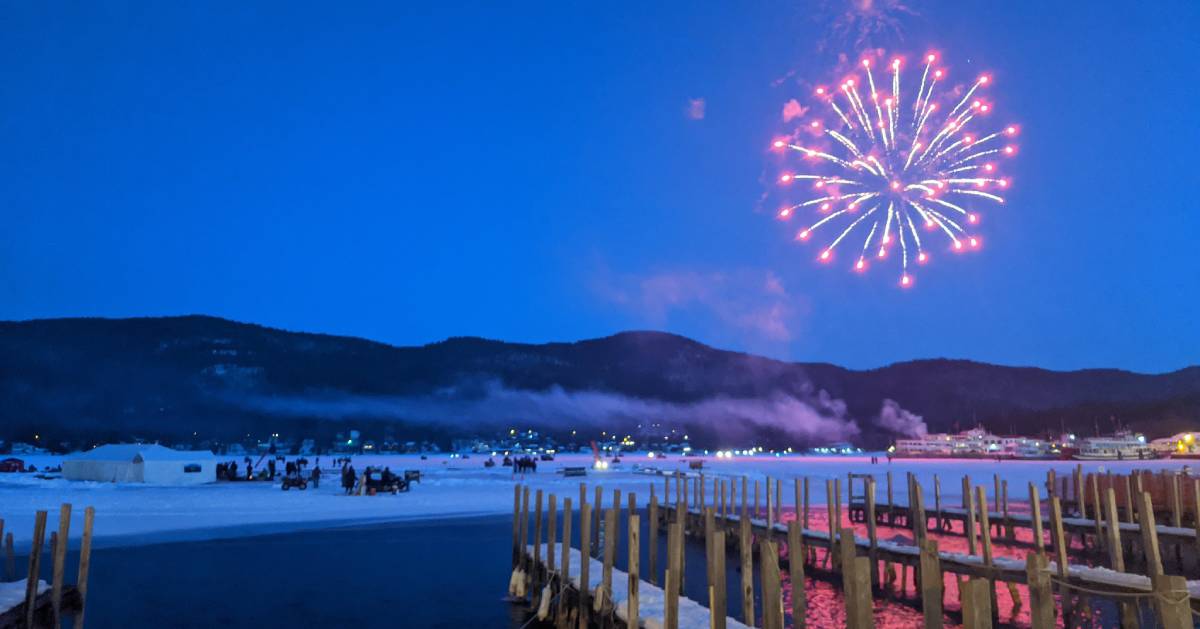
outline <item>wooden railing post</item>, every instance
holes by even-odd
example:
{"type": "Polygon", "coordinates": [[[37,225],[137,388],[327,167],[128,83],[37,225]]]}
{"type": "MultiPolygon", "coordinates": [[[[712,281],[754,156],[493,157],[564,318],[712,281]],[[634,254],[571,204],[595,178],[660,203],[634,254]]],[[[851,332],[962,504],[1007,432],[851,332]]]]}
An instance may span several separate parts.
{"type": "Polygon", "coordinates": [[[76,587],[79,593],[80,603],[80,609],[74,620],[74,629],[80,629],[84,628],[84,623],[90,566],[90,561],[95,511],[92,506],[85,508],[79,560],[79,567],[76,587]]]}
{"type": "Polygon", "coordinates": [[[982,578],[975,577],[963,582],[961,589],[963,624],[963,629],[992,629],[992,613],[989,591],[989,582],[982,578]]]}
{"type": "Polygon", "coordinates": [[[726,535],[724,527],[713,532],[713,543],[714,553],[712,561],[713,566],[712,570],[714,579],[711,587],[712,593],[710,608],[713,617],[712,624],[712,629],[725,629],[728,611],[727,602],[726,557],[726,535]]]}

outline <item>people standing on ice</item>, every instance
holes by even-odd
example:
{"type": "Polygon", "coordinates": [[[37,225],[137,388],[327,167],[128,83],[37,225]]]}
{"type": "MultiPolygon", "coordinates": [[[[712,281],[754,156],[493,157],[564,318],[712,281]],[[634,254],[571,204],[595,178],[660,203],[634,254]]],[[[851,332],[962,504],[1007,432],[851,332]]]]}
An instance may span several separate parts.
{"type": "Polygon", "coordinates": [[[288,477],[298,472],[298,467],[296,463],[288,460],[285,464],[285,472],[288,477]]]}
{"type": "Polygon", "coordinates": [[[356,474],[353,466],[347,465],[343,471],[343,478],[342,482],[347,494],[348,495],[352,494],[355,484],[356,478],[356,474]]]}
{"type": "Polygon", "coordinates": [[[268,479],[273,481],[276,473],[276,463],[275,459],[270,459],[268,462],[268,479]]]}
{"type": "Polygon", "coordinates": [[[311,474],[311,482],[314,489],[319,488],[319,484],[321,475],[319,465],[313,467],[311,474]]]}

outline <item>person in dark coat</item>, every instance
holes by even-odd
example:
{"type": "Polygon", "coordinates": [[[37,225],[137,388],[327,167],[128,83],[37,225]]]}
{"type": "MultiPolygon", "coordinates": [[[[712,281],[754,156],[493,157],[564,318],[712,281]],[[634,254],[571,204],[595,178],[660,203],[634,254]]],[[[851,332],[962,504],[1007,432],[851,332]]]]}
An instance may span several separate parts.
{"type": "Polygon", "coordinates": [[[352,494],[355,485],[356,475],[354,468],[348,465],[344,470],[343,475],[343,487],[345,488],[347,496],[348,495],[352,494]]]}
{"type": "Polygon", "coordinates": [[[276,472],[276,463],[274,459],[270,459],[268,462],[268,476],[269,480],[273,480],[276,472]]]}
{"type": "Polygon", "coordinates": [[[319,467],[314,467],[311,473],[311,482],[314,489],[319,488],[319,485],[321,474],[319,467]]]}

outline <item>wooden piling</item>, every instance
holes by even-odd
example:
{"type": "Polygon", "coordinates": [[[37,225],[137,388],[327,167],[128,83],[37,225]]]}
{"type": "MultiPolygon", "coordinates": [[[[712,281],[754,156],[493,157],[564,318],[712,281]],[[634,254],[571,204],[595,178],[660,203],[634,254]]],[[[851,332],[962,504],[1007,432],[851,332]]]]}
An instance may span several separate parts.
{"type": "Polygon", "coordinates": [[[963,492],[966,513],[965,532],[967,538],[968,552],[971,556],[978,554],[976,540],[976,501],[975,494],[967,484],[969,481],[969,477],[964,477],[964,494],[963,492]]]}
{"type": "Polygon", "coordinates": [[[1097,474],[1089,474],[1092,507],[1091,511],[1094,524],[1095,536],[1095,547],[1100,548],[1105,544],[1102,526],[1102,511],[1097,474]]]}
{"type": "Polygon", "coordinates": [[[726,532],[722,529],[713,532],[713,545],[714,553],[712,561],[712,571],[713,575],[712,594],[710,605],[712,619],[711,629],[726,629],[727,603],[726,558],[726,532]]]}
{"type": "Polygon", "coordinates": [[[518,566],[521,554],[520,539],[520,508],[521,484],[514,484],[514,491],[513,527],[512,534],[512,565],[514,569],[518,566]]]}
{"type": "Polygon", "coordinates": [[[1186,578],[1179,576],[1171,576],[1158,574],[1151,577],[1152,585],[1155,595],[1155,606],[1161,627],[1165,629],[1190,629],[1194,627],[1186,578]]]}
{"type": "Polygon", "coordinates": [[[602,578],[602,585],[605,602],[612,602],[612,574],[616,553],[617,545],[616,540],[619,536],[618,527],[618,507],[610,507],[605,514],[605,527],[602,578]]]}
{"type": "Polygon", "coordinates": [[[658,533],[659,525],[658,502],[652,491],[650,501],[648,514],[649,520],[649,545],[648,549],[649,571],[649,582],[654,585],[658,585],[658,533]]]}
{"type": "Polygon", "coordinates": [[[768,538],[764,538],[759,542],[760,580],[762,587],[763,612],[762,625],[763,629],[783,629],[784,624],[782,595],[781,591],[777,544],[768,538]]]}
{"type": "Polygon", "coordinates": [[[603,495],[602,486],[596,485],[594,495],[594,503],[591,510],[593,518],[591,525],[591,537],[589,555],[596,556],[600,553],[599,539],[601,524],[601,518],[603,514],[603,506],[602,508],[603,495]]]}
{"type": "Polygon", "coordinates": [[[944,626],[943,619],[943,609],[944,587],[937,541],[927,539],[920,542],[920,576],[923,618],[925,629],[940,629],[944,626]]]}
{"type": "Polygon", "coordinates": [[[683,551],[683,524],[675,521],[670,527],[668,537],[668,561],[669,581],[666,593],[666,609],[670,619],[667,623],[667,629],[678,629],[678,608],[682,585],[682,580],[677,577],[682,575],[683,565],[682,559],[683,551]]]}
{"type": "Polygon", "coordinates": [[[793,520],[788,523],[789,576],[792,589],[792,621],[793,627],[806,627],[806,604],[803,537],[800,521],[793,520]]]}
{"type": "Polygon", "coordinates": [[[868,553],[871,588],[879,586],[878,561],[878,543],[876,513],[876,481],[872,475],[865,479],[866,483],[864,488],[865,496],[866,520],[868,536],[870,546],[868,553]]]}
{"type": "Polygon", "coordinates": [[[581,505],[580,532],[580,547],[581,553],[579,605],[579,625],[581,629],[587,629],[587,618],[591,607],[590,602],[590,554],[587,549],[591,537],[592,519],[592,505],[585,503],[581,505]]]}
{"type": "Polygon", "coordinates": [[[1132,487],[1131,475],[1122,475],[1124,487],[1124,503],[1126,522],[1135,523],[1135,505],[1134,494],[1132,487]]]}
{"type": "Polygon", "coordinates": [[[639,590],[640,578],[639,574],[640,550],[640,516],[631,510],[628,517],[628,548],[627,569],[628,581],[627,590],[628,594],[627,603],[627,626],[635,628],[640,626],[639,621],[639,590]]]}
{"type": "MultiPolygon", "coordinates": [[[[980,507],[980,526],[982,537],[983,564],[990,569],[994,564],[990,524],[987,506],[986,490],[980,485],[977,489],[977,500],[980,507]]],[[[993,614],[994,620],[998,613],[997,598],[994,579],[988,578],[989,589],[990,608],[993,614]]]]}
{"type": "Polygon", "coordinates": [[[752,517],[756,518],[760,515],[759,508],[759,480],[755,478],[753,486],[754,487],[753,502],[753,506],[752,517]]]}
{"type": "Polygon", "coordinates": [[[1172,526],[1178,528],[1182,528],[1182,521],[1183,509],[1180,482],[1180,478],[1178,474],[1171,474],[1170,479],[1172,518],[1172,526]]]}
{"type": "Polygon", "coordinates": [[[984,578],[973,577],[963,583],[960,588],[962,603],[963,629],[991,629],[993,616],[989,592],[989,582],[984,578]]]}
{"type": "Polygon", "coordinates": [[[61,626],[61,618],[62,598],[64,585],[65,563],[68,545],[72,505],[68,503],[63,503],[60,508],[60,516],[57,540],[53,550],[52,591],[52,603],[53,625],[57,629],[61,626]]]}
{"type": "MultiPolygon", "coordinates": [[[[560,587],[565,589],[569,585],[570,563],[572,551],[572,526],[573,516],[571,498],[564,498],[562,526],[561,571],[560,587]]],[[[567,608],[565,595],[559,597],[559,619],[565,619],[564,615],[567,608]]],[[[583,545],[581,542],[581,550],[583,545]]]]}
{"type": "Polygon", "coordinates": [[[833,503],[834,510],[833,517],[835,525],[835,530],[840,530],[842,524],[841,493],[841,478],[834,478],[833,503]]]}
{"type": "Polygon", "coordinates": [[[747,516],[747,506],[748,500],[747,496],[748,492],[748,481],[747,477],[743,476],[741,478],[741,508],[740,517],[744,520],[747,516]]]}
{"type": "Polygon", "coordinates": [[[1044,544],[1044,537],[1039,490],[1033,482],[1029,482],[1029,496],[1031,512],[1031,522],[1033,534],[1033,541],[1036,552],[1044,557],[1045,553],[1044,544]]]}
{"type": "Polygon", "coordinates": [[[1114,488],[1108,487],[1105,493],[1105,504],[1107,540],[1110,567],[1115,571],[1124,572],[1123,548],[1120,538],[1120,532],[1114,488]]]}
{"type": "Polygon", "coordinates": [[[768,476],[765,480],[766,519],[768,528],[772,527],[774,523],[774,517],[772,491],[772,479],[768,476]]]}
{"type": "MultiPolygon", "coordinates": [[[[837,532],[835,520],[835,512],[833,504],[834,494],[834,484],[832,479],[826,479],[827,517],[827,529],[830,541],[830,547],[827,554],[827,560],[832,554],[837,541],[837,532]]],[[[836,572],[840,563],[839,561],[831,561],[832,569],[836,572]]]]}
{"type": "Polygon", "coordinates": [[[941,506],[940,493],[940,480],[937,474],[933,474],[933,480],[935,507],[935,519],[936,517],[935,528],[939,531],[944,530],[941,506]]]}
{"type": "Polygon", "coordinates": [[[774,522],[781,522],[781,510],[782,506],[781,489],[781,480],[777,479],[775,482],[775,511],[774,522]]]}
{"type": "Polygon", "coordinates": [[[886,473],[887,491],[887,520],[889,525],[893,525],[895,521],[894,506],[893,479],[891,470],[886,473]]]}
{"type": "Polygon", "coordinates": [[[25,604],[26,618],[26,627],[34,627],[34,618],[36,609],[37,587],[40,571],[40,562],[43,551],[43,545],[47,516],[47,511],[36,511],[35,524],[29,560],[29,568],[27,576],[25,604]]]}
{"type": "Polygon", "coordinates": [[[1162,560],[1158,542],[1152,498],[1150,492],[1143,492],[1138,496],[1139,522],[1143,545],[1143,553],[1147,562],[1147,574],[1152,577],[1164,574],[1162,560]]]}
{"type": "Polygon", "coordinates": [[[531,573],[534,577],[535,591],[538,580],[536,577],[541,571],[542,524],[543,490],[537,489],[535,497],[535,532],[534,543],[533,564],[531,567],[531,573]]]}
{"type": "Polygon", "coordinates": [[[85,617],[92,542],[95,511],[93,507],[85,507],[83,528],[81,539],[78,573],[76,587],[79,597],[79,610],[75,617],[73,625],[75,629],[83,629],[85,617]]]}
{"type": "Polygon", "coordinates": [[[1015,538],[1015,533],[1009,510],[1008,493],[1008,482],[1006,479],[1001,481],[1001,489],[1002,493],[1001,500],[1001,512],[1003,520],[1005,539],[1011,544],[1015,538]]]}
{"type": "Polygon", "coordinates": [[[1047,570],[1048,561],[1043,554],[1031,553],[1026,556],[1026,576],[1030,599],[1031,629],[1056,629],[1055,603],[1051,586],[1050,576],[1047,570]]]}
{"type": "Polygon", "coordinates": [[[528,574],[526,563],[526,557],[525,548],[528,542],[528,519],[530,496],[530,488],[527,486],[522,486],[522,498],[519,529],[520,534],[518,546],[519,554],[519,563],[522,569],[528,574]]]}
{"type": "Polygon", "coordinates": [[[549,572],[554,572],[556,563],[555,553],[557,538],[557,502],[555,494],[549,494],[548,501],[548,515],[547,530],[548,534],[547,549],[547,568],[549,572]]]}
{"type": "Polygon", "coordinates": [[[743,623],[749,626],[754,626],[754,606],[753,573],[751,541],[751,527],[748,518],[741,518],[739,522],[739,548],[741,564],[741,583],[742,617],[743,623]]]}
{"type": "MultiPolygon", "coordinates": [[[[874,625],[872,602],[872,594],[869,579],[869,560],[864,557],[856,557],[852,560],[847,562],[843,575],[843,584],[846,612],[846,625],[848,629],[873,629],[874,625]]],[[[852,532],[848,535],[852,540],[852,532]]]]}

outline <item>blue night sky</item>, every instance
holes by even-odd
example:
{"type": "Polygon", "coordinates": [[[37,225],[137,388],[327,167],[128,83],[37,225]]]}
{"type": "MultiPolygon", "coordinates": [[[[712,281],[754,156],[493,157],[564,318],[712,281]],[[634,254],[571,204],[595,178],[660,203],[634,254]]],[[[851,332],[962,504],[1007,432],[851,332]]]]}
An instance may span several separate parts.
{"type": "Polygon", "coordinates": [[[6,2],[0,15],[0,318],[209,314],[300,330],[353,334],[399,344],[427,343],[458,334],[534,342],[595,337],[626,329],[665,329],[720,346],[794,360],[820,360],[863,368],[916,358],[944,356],[1056,368],[1107,366],[1161,372],[1200,362],[1200,279],[1196,101],[1200,79],[1200,2],[916,2],[913,16],[897,10],[903,33],[871,36],[868,43],[913,57],[936,48],[959,79],[991,71],[998,120],[1021,123],[1020,156],[1004,165],[1014,184],[1007,205],[984,213],[984,251],[955,257],[939,248],[910,291],[897,288],[894,267],[854,275],[845,256],[831,269],[814,262],[816,248],[791,241],[796,227],[774,219],[776,159],[767,149],[786,99],[807,99],[809,82],[834,80],[838,51],[857,56],[856,37],[836,35],[837,2],[416,3],[6,2]]]}

